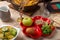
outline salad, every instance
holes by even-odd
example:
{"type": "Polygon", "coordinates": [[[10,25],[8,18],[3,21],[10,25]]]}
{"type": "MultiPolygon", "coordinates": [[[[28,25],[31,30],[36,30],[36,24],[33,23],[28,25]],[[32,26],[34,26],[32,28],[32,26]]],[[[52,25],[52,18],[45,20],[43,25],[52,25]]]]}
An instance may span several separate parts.
{"type": "Polygon", "coordinates": [[[9,40],[13,38],[17,35],[17,30],[14,28],[10,26],[3,26],[5,27],[1,27],[0,30],[0,39],[5,40],[9,40]]]}
{"type": "MultiPolygon", "coordinates": [[[[21,23],[20,24],[23,30],[22,30],[25,35],[32,38],[38,38],[44,36],[42,37],[47,37],[51,35],[52,33],[53,35],[53,33],[55,30],[55,28],[52,24],[50,19],[42,17],[43,16],[36,16],[32,18],[31,17],[27,17],[23,18],[21,23]]],[[[53,36],[51,36],[51,37],[52,37],[53,36]]]]}

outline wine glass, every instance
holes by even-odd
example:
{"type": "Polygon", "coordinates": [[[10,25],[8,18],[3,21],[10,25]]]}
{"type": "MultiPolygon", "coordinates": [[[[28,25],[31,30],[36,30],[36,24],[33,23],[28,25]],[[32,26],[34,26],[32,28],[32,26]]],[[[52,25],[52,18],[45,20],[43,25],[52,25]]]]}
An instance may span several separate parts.
{"type": "Polygon", "coordinates": [[[42,13],[41,16],[45,17],[49,17],[50,13],[46,8],[47,7],[47,3],[48,4],[53,0],[42,0],[43,4],[43,6],[41,6],[42,13]]]}
{"type": "Polygon", "coordinates": [[[17,19],[18,22],[21,22],[23,18],[22,15],[23,17],[24,11],[23,13],[24,7],[24,5],[27,4],[28,0],[27,3],[25,0],[21,0],[20,6],[19,9],[20,14],[19,12],[20,18],[17,19]]]}
{"type": "Polygon", "coordinates": [[[24,10],[24,5],[23,7],[24,3],[24,0],[21,0],[20,6],[19,9],[19,14],[20,16],[17,20],[18,22],[22,21],[22,17],[23,13],[22,11],[24,10]]]}

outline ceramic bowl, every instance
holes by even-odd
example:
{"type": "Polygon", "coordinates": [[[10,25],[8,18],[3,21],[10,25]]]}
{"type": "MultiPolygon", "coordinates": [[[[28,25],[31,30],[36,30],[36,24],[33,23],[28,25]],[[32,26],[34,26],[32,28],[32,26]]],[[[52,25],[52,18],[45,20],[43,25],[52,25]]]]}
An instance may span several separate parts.
{"type": "Polygon", "coordinates": [[[17,30],[17,33],[15,37],[9,40],[15,40],[17,37],[19,33],[20,29],[14,26],[10,25],[1,25],[0,28],[4,27],[5,26],[10,26],[17,30]]]}

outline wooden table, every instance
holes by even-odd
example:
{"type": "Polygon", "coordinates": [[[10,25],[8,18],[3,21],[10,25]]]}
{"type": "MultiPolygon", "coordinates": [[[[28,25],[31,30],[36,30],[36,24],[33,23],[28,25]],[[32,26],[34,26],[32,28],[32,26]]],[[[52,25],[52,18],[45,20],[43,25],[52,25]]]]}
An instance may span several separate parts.
{"type": "MultiPolygon", "coordinates": [[[[18,36],[16,39],[17,40],[60,40],[60,30],[56,29],[56,31],[55,35],[51,38],[50,39],[48,38],[43,38],[35,39],[29,38],[24,35],[20,29],[20,32],[18,36]]],[[[9,9],[11,13],[11,17],[12,21],[10,22],[2,22],[2,20],[0,20],[0,26],[3,25],[12,25],[16,27],[20,27],[19,23],[17,22],[17,18],[21,16],[19,16],[19,12],[17,12],[17,11],[10,8],[11,9],[9,9]]],[[[11,3],[8,3],[5,1],[1,2],[0,1],[0,6],[5,5],[9,5],[11,3]]],[[[52,14],[51,13],[50,18],[54,18],[59,15],[60,15],[60,14],[52,14]]],[[[37,13],[36,12],[33,16],[37,15],[41,15],[40,14],[38,10],[37,13]]],[[[23,16],[25,16],[24,14],[23,16]]]]}

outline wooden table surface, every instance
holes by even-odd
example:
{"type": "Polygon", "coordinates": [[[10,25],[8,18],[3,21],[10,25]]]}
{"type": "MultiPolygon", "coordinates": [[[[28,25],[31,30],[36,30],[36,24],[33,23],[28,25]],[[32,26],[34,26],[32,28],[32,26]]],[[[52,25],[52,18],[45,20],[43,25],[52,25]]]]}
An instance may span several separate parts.
{"type": "MultiPolygon", "coordinates": [[[[50,39],[48,38],[43,38],[35,39],[29,38],[24,35],[20,29],[20,32],[18,36],[16,39],[17,40],[60,40],[60,30],[56,29],[56,31],[55,35],[51,38],[50,39]]],[[[21,16],[19,16],[19,12],[17,12],[17,11],[10,8],[9,11],[10,9],[11,17],[12,21],[10,22],[2,22],[2,20],[0,20],[0,26],[3,25],[12,25],[16,27],[20,27],[19,23],[17,22],[17,18],[21,16]]],[[[0,2],[0,6],[7,5],[11,4],[5,1],[2,2],[0,2]]],[[[51,18],[59,17],[57,16],[60,15],[59,13],[55,14],[51,14],[50,17],[51,18]]],[[[41,15],[40,14],[38,10],[37,13],[36,12],[33,16],[37,15],[41,15]]],[[[25,16],[24,14],[23,16],[25,16]]]]}

